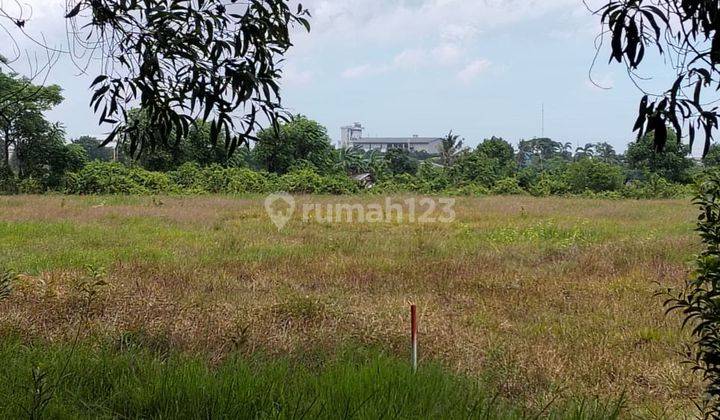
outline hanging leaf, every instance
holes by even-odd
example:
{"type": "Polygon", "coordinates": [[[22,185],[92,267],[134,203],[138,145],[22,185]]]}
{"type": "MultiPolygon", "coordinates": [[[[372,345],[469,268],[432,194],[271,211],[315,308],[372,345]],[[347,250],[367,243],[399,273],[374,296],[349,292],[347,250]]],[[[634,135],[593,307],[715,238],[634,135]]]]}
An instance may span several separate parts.
{"type": "Polygon", "coordinates": [[[65,15],[65,18],[72,18],[78,15],[80,11],[83,4],[82,1],[78,1],[76,5],[65,15]]]}

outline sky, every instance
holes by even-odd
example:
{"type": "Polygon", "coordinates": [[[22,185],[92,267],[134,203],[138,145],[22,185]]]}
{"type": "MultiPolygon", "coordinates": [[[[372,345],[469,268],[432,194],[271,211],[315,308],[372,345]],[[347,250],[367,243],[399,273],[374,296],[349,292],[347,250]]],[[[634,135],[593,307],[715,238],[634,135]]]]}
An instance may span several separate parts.
{"type": "MultiPolygon", "coordinates": [[[[494,135],[512,142],[544,135],[558,141],[581,145],[605,140],[622,152],[634,137],[632,130],[641,93],[628,78],[623,66],[608,63],[609,51],[603,48],[594,67],[595,40],[601,28],[598,17],[592,16],[581,0],[307,0],[302,2],[312,13],[310,33],[299,27],[292,30],[294,44],[283,66],[282,96],[284,106],[294,113],[303,114],[323,124],[333,140],[338,141],[341,126],[360,121],[366,129],[365,136],[443,136],[451,130],[465,139],[466,146],[473,146],[494,135]],[[541,108],[545,113],[543,133],[541,108]]],[[[61,56],[46,82],[62,85],[66,101],[46,115],[64,123],[69,138],[104,133],[88,105],[90,97],[89,84],[95,75],[82,75],[67,56],[61,56]]],[[[61,45],[66,43],[63,0],[23,0],[32,13],[26,25],[28,32],[61,45]]],[[[662,59],[650,57],[639,70],[654,78],[645,82],[651,90],[669,87],[662,59]]],[[[22,40],[21,50],[34,53],[32,44],[22,40]]],[[[7,54],[8,43],[0,43],[0,53],[7,54]]]]}

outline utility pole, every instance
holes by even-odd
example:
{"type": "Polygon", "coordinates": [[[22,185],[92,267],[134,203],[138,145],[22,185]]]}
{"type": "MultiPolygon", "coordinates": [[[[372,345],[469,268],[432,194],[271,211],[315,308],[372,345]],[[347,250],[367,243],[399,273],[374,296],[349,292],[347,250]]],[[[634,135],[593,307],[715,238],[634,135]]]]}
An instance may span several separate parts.
{"type": "Polygon", "coordinates": [[[545,127],[544,116],[544,103],[542,103],[541,106],[541,137],[543,138],[545,137],[544,132],[545,127]]]}

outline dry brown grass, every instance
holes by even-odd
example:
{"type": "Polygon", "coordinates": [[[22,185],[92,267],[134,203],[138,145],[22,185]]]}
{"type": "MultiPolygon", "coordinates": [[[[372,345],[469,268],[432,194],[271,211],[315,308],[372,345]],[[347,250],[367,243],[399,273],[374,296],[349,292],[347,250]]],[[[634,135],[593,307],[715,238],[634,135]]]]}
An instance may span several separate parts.
{"type": "MultiPolygon", "coordinates": [[[[292,354],[311,359],[311,352],[331,352],[356,344],[378,346],[403,356],[407,350],[407,306],[414,301],[420,308],[421,359],[438,360],[454,369],[481,377],[508,397],[536,407],[555,395],[616,397],[624,390],[638,413],[661,415],[685,410],[699,391],[698,381],[689,374],[679,353],[686,338],[678,329],[678,317],[663,315],[662,299],[653,295],[658,289],[680,285],[687,276],[699,244],[692,231],[695,210],[684,201],[609,201],[549,198],[503,197],[457,200],[458,219],[452,224],[412,225],[327,225],[295,221],[281,233],[266,219],[261,199],[203,198],[129,198],[13,197],[0,199],[0,263],[24,274],[11,300],[0,304],[0,331],[14,331],[29,339],[66,340],[73,334],[83,300],[76,284],[85,276],[85,263],[107,268],[109,285],[101,290],[82,333],[123,344],[128,337],[159,350],[181,349],[219,360],[232,351],[292,354]]],[[[376,198],[303,197],[314,202],[370,202],[376,198]]]]}

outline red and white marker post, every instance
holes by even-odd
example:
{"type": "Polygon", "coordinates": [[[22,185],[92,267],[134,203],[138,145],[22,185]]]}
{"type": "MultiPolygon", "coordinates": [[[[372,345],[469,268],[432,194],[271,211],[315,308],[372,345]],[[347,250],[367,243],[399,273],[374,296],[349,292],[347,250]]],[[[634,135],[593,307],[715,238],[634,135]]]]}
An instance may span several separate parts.
{"type": "Polygon", "coordinates": [[[417,372],[417,357],[418,353],[417,330],[417,316],[416,305],[412,304],[410,308],[411,310],[411,359],[413,372],[417,372]]]}

